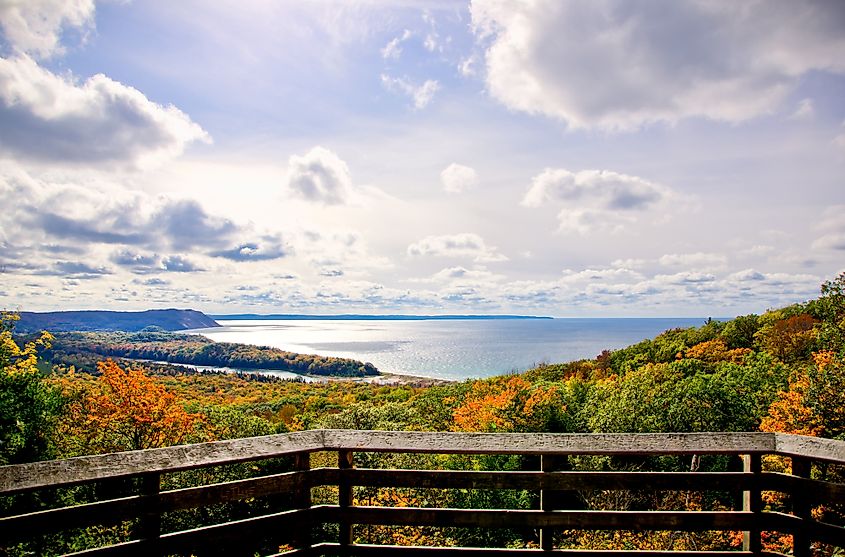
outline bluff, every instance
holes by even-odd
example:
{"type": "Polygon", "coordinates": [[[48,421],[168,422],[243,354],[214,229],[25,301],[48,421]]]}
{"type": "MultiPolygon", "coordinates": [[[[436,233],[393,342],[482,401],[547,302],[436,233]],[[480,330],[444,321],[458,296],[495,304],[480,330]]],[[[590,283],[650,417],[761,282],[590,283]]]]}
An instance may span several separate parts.
{"type": "Polygon", "coordinates": [[[20,320],[16,325],[17,332],[24,333],[45,330],[52,332],[83,331],[115,331],[136,332],[148,327],[156,327],[168,331],[174,331],[199,328],[220,327],[218,323],[203,313],[195,310],[164,309],[135,312],[108,311],[96,310],[47,312],[19,312],[20,320]]]}

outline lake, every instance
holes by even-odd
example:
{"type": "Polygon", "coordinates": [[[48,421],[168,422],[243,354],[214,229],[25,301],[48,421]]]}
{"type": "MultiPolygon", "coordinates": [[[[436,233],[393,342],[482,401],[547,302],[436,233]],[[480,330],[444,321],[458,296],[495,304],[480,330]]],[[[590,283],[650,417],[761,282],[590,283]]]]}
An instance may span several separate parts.
{"type": "Polygon", "coordinates": [[[215,341],[270,346],[294,352],[351,358],[373,364],[382,372],[455,380],[484,377],[529,369],[540,363],[557,363],[597,356],[603,349],[618,349],[654,336],[668,329],[703,325],[706,318],[565,318],[561,319],[469,320],[421,320],[417,321],[367,320],[217,320],[223,327],[188,331],[206,336],[215,341]]]}

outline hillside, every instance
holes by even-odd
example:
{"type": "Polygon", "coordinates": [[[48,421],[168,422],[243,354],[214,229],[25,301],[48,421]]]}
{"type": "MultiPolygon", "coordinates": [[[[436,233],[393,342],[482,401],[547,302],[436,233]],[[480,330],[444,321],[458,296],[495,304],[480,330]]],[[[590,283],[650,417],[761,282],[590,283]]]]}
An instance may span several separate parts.
{"type": "Polygon", "coordinates": [[[106,311],[97,310],[46,312],[19,312],[20,319],[15,328],[20,334],[45,330],[52,332],[81,331],[113,331],[136,332],[148,327],[158,327],[167,331],[174,331],[190,329],[216,327],[220,326],[216,321],[199,311],[187,309],[165,309],[136,312],[106,311]]]}

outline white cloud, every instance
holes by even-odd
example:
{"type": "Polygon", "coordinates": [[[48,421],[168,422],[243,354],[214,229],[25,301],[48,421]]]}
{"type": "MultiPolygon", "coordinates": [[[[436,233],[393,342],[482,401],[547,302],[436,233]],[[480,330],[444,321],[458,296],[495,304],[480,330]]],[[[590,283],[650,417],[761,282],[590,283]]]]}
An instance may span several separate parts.
{"type": "Polygon", "coordinates": [[[812,249],[820,250],[845,251],[845,205],[835,205],[825,209],[816,227],[823,234],[812,243],[812,249]]]}
{"type": "Polygon", "coordinates": [[[735,123],[775,110],[804,73],[814,70],[845,72],[845,36],[842,32],[843,10],[839,1],[795,2],[791,0],[772,0],[765,2],[681,2],[631,3],[625,0],[598,0],[563,2],[547,0],[514,3],[506,0],[477,0],[471,3],[472,25],[480,42],[486,46],[486,80],[490,94],[511,109],[557,118],[576,128],[632,129],[654,121],[674,122],[682,118],[698,116],[735,123]]]}
{"type": "Polygon", "coordinates": [[[700,269],[720,269],[725,267],[727,263],[727,257],[721,254],[714,253],[694,252],[696,253],[674,254],[666,254],[660,257],[658,261],[661,265],[669,267],[678,267],[700,269]]]}
{"type": "Polygon", "coordinates": [[[455,163],[452,163],[441,172],[440,177],[445,191],[451,193],[461,193],[470,189],[476,186],[478,182],[477,172],[473,168],[455,163]]]}
{"type": "Polygon", "coordinates": [[[412,256],[459,257],[471,258],[474,262],[491,262],[504,261],[509,258],[498,252],[496,247],[487,246],[484,240],[478,234],[470,233],[462,233],[453,235],[429,236],[408,246],[407,253],[412,256]]]}
{"type": "Polygon", "coordinates": [[[185,114],[172,105],[164,107],[151,101],[138,91],[98,73],[80,85],[70,75],[59,76],[39,66],[29,57],[22,55],[9,59],[0,58],[0,120],[5,128],[0,149],[18,157],[51,162],[92,163],[110,163],[122,166],[144,166],[180,155],[189,143],[196,141],[210,141],[208,134],[185,114]]]}
{"type": "Polygon", "coordinates": [[[661,206],[675,194],[668,188],[641,178],[605,170],[587,170],[574,172],[564,169],[553,169],[549,168],[533,178],[532,183],[522,200],[522,205],[528,207],[540,207],[549,202],[564,202],[564,207],[558,215],[561,230],[584,234],[593,230],[604,230],[619,231],[628,224],[636,221],[634,214],[654,209],[661,206]]]}
{"type": "Polygon", "coordinates": [[[95,6],[93,0],[5,0],[0,3],[0,26],[7,41],[20,53],[28,53],[41,59],[65,52],[60,43],[62,30],[68,28],[86,28],[93,25],[95,6]]]}
{"type": "Polygon", "coordinates": [[[812,119],[815,113],[814,103],[812,99],[806,98],[800,101],[790,118],[798,120],[803,120],[812,119]]]}
{"type": "Polygon", "coordinates": [[[463,77],[470,77],[475,76],[477,72],[476,67],[478,63],[478,57],[474,54],[462,60],[458,66],[459,71],[463,77]]]}
{"type": "Polygon", "coordinates": [[[434,96],[440,88],[439,82],[435,80],[427,80],[421,84],[417,84],[406,78],[395,78],[385,74],[381,74],[381,79],[383,86],[388,90],[404,94],[413,100],[413,105],[415,109],[419,110],[424,108],[432,101],[434,96]]]}
{"type": "Polygon", "coordinates": [[[394,38],[385,45],[381,50],[381,54],[384,59],[398,59],[401,55],[403,50],[401,44],[411,38],[412,34],[410,30],[406,29],[401,36],[394,38]]]}
{"type": "Polygon", "coordinates": [[[289,158],[287,181],[287,188],[294,195],[309,201],[318,202],[327,205],[338,205],[348,203],[352,195],[352,180],[347,164],[332,151],[320,146],[316,146],[303,156],[294,155],[289,158]]]}

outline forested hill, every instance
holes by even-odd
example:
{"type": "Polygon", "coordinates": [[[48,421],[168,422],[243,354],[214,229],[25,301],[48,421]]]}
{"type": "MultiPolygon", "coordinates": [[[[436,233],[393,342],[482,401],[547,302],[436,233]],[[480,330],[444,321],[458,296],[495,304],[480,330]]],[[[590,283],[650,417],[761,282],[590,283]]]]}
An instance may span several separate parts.
{"type": "Polygon", "coordinates": [[[203,313],[195,310],[185,309],[164,309],[132,312],[92,310],[86,311],[32,312],[19,312],[20,319],[15,328],[20,333],[34,332],[45,330],[52,332],[77,331],[117,331],[136,332],[148,327],[156,327],[168,331],[174,331],[199,328],[220,327],[218,323],[203,313]]]}
{"type": "Polygon", "coordinates": [[[214,342],[200,335],[149,331],[135,333],[115,332],[64,332],[55,334],[51,349],[43,351],[43,358],[56,364],[64,364],[91,371],[96,370],[96,362],[108,357],[155,361],[177,364],[226,367],[247,370],[278,370],[304,374],[339,377],[379,376],[379,371],[371,364],[350,359],[293,353],[270,347],[234,343],[214,342]]]}

